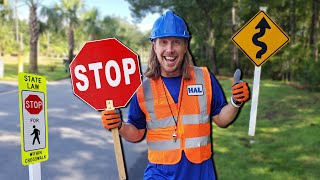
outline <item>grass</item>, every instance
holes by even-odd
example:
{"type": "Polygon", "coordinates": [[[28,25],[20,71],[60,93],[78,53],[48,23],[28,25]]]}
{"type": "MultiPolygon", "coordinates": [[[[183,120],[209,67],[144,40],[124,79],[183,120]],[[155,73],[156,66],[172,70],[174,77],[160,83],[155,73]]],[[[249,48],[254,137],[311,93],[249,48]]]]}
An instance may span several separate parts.
{"type": "MultiPolygon", "coordinates": [[[[46,77],[47,81],[54,81],[64,79],[69,77],[69,72],[65,72],[65,67],[62,59],[43,57],[39,57],[38,62],[38,75],[41,75],[46,77]]],[[[1,57],[1,59],[4,59],[4,77],[0,80],[13,81],[17,81],[18,75],[18,57],[6,56],[5,57],[1,57]]],[[[28,58],[24,57],[23,68],[24,72],[28,72],[29,65],[29,61],[28,58]]]]}
{"type": "MultiPolygon", "coordinates": [[[[255,135],[252,140],[248,135],[248,127],[250,116],[251,101],[247,102],[242,109],[237,119],[232,125],[225,129],[220,128],[214,125],[213,135],[214,145],[214,156],[217,174],[219,179],[257,179],[261,180],[278,179],[308,179],[312,180],[320,177],[320,101],[320,92],[312,93],[294,88],[280,82],[268,81],[264,80],[260,82],[260,89],[256,130],[255,135]],[[254,143],[249,142],[254,139],[254,143]]],[[[226,96],[230,98],[230,88],[231,80],[224,80],[220,82],[226,93],[229,92],[226,96]]],[[[248,84],[252,89],[252,83],[248,84]]]]}

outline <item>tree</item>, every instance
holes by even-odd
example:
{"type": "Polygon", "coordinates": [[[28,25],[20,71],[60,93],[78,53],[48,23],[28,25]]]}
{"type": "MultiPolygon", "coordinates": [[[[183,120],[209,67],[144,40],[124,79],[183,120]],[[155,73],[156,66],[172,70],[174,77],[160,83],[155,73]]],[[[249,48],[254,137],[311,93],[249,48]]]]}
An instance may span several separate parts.
{"type": "Polygon", "coordinates": [[[313,0],[312,3],[312,12],[310,28],[310,45],[313,50],[313,56],[316,62],[318,61],[318,46],[317,42],[318,38],[319,24],[319,13],[320,7],[319,9],[320,0],[313,0]]]}
{"type": "Polygon", "coordinates": [[[5,6],[6,5],[8,4],[8,0],[0,0],[0,4],[5,6]]]}
{"type": "Polygon", "coordinates": [[[134,50],[139,50],[144,49],[144,48],[149,41],[148,37],[138,30],[138,27],[129,23],[125,20],[121,18],[117,17],[110,17],[108,16],[103,18],[103,20],[99,23],[99,27],[100,29],[98,34],[97,35],[98,38],[101,39],[113,37],[117,38],[119,40],[131,49],[134,50]]]}
{"type": "Polygon", "coordinates": [[[12,16],[12,8],[6,4],[2,4],[5,2],[1,1],[3,2],[0,2],[0,22],[1,26],[0,31],[0,40],[1,38],[0,47],[0,56],[4,56],[5,51],[9,49],[8,47],[13,46],[16,44],[13,37],[15,36],[11,30],[12,26],[13,26],[11,22],[13,22],[11,18],[12,16]]]}
{"type": "Polygon", "coordinates": [[[231,12],[232,1],[230,0],[225,1],[221,0],[211,1],[213,0],[202,0],[188,1],[188,4],[183,0],[168,1],[156,0],[152,1],[134,0],[127,0],[131,5],[130,9],[132,13],[138,20],[149,12],[154,13],[156,12],[163,13],[163,11],[167,9],[171,9],[185,19],[188,23],[189,29],[191,32],[192,39],[191,44],[193,47],[192,51],[197,53],[193,54],[195,58],[197,63],[201,65],[205,65],[212,69],[214,73],[219,74],[219,62],[217,58],[217,54],[220,53],[217,49],[217,45],[221,45],[219,44],[226,41],[217,41],[220,40],[219,35],[227,33],[231,36],[231,14],[225,15],[225,11],[231,12]],[[228,28],[228,31],[224,31],[228,28]]]}
{"type": "Polygon", "coordinates": [[[97,8],[92,8],[92,9],[82,14],[82,21],[84,25],[84,29],[86,30],[86,33],[89,33],[89,40],[91,40],[91,41],[96,39],[96,35],[100,33],[99,21],[98,16],[99,18],[99,12],[97,8]]]}
{"type": "Polygon", "coordinates": [[[74,57],[75,39],[74,35],[76,27],[79,25],[79,17],[80,11],[83,5],[82,0],[61,0],[60,2],[55,5],[51,8],[44,8],[42,12],[42,14],[46,15],[48,19],[47,20],[48,24],[51,24],[55,26],[55,30],[58,31],[61,29],[65,31],[67,35],[68,41],[68,62],[70,63],[74,57]]]}
{"type": "MultiPolygon", "coordinates": [[[[233,1],[232,6],[232,34],[235,34],[237,31],[239,27],[239,19],[237,14],[239,14],[239,9],[238,7],[239,1],[233,1]]],[[[235,45],[233,45],[232,50],[232,56],[231,69],[235,69],[240,68],[239,55],[239,51],[237,46],[235,45]]]]}
{"type": "Polygon", "coordinates": [[[38,73],[38,67],[37,63],[38,59],[38,43],[40,31],[40,26],[37,15],[37,10],[40,5],[40,0],[27,0],[26,3],[29,7],[29,26],[30,46],[29,65],[29,72],[32,73],[38,73]]]}

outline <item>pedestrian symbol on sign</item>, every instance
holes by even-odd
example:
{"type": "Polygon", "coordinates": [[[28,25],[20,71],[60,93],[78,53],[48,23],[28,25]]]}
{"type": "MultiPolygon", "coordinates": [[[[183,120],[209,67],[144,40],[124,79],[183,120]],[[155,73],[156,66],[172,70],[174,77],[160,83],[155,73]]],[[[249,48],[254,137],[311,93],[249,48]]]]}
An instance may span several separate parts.
{"type": "Polygon", "coordinates": [[[35,125],[33,125],[33,129],[34,128],[32,135],[31,133],[31,136],[34,135],[33,144],[34,145],[36,138],[39,144],[40,144],[39,136],[40,134],[40,130],[37,129],[35,125]]]}

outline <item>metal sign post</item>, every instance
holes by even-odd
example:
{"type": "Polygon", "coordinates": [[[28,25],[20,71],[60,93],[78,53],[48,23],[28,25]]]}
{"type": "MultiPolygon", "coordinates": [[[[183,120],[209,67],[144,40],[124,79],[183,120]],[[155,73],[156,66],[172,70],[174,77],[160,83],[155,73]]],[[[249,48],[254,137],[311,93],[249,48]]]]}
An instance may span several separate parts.
{"type": "Polygon", "coordinates": [[[29,167],[29,180],[41,180],[41,163],[37,163],[33,164],[30,164],[29,167]]]}
{"type": "Polygon", "coordinates": [[[260,84],[261,66],[255,66],[254,77],[253,86],[252,95],[252,99],[250,115],[249,128],[249,133],[248,131],[249,136],[254,136],[255,134],[256,120],[257,114],[258,102],[259,92],[260,84]]]}

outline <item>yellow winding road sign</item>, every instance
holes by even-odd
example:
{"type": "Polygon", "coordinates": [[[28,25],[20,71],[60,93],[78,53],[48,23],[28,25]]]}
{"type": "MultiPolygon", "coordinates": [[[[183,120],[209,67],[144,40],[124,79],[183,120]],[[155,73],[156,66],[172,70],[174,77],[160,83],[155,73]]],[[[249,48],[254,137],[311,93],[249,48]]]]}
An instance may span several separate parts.
{"type": "Polygon", "coordinates": [[[248,22],[232,37],[232,41],[241,49],[256,66],[260,66],[285,45],[289,42],[289,38],[283,30],[263,11],[260,11],[248,22]]]}

